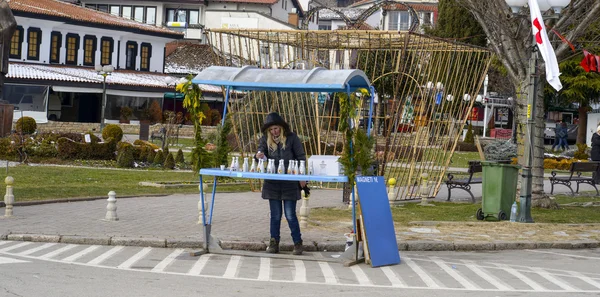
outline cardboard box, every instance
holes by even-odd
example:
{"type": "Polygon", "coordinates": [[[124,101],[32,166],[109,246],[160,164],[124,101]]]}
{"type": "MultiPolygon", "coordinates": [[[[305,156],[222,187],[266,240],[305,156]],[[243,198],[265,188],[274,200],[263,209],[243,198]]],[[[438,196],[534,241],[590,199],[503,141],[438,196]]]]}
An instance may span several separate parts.
{"type": "Polygon", "coordinates": [[[308,160],[308,165],[307,165],[309,172],[312,164],[315,172],[311,175],[334,176],[338,176],[342,175],[340,163],[339,164],[338,160],[341,156],[325,155],[312,155],[308,160]]]}

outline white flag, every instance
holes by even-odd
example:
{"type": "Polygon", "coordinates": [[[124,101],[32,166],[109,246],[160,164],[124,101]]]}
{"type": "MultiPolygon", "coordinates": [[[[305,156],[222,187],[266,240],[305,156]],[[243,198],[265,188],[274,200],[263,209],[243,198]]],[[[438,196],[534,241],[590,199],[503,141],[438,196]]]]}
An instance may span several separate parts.
{"type": "Polygon", "coordinates": [[[546,74],[547,81],[552,87],[558,91],[562,89],[562,85],[559,79],[560,73],[559,67],[555,53],[549,41],[537,0],[528,0],[530,10],[532,26],[532,31],[539,50],[545,62],[546,74]]]}

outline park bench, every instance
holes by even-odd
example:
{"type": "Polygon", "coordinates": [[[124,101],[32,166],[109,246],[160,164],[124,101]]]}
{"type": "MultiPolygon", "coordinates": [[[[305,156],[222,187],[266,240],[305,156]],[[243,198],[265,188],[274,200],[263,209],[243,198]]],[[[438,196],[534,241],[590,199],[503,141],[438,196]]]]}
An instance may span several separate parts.
{"type": "Polygon", "coordinates": [[[594,173],[599,171],[600,162],[573,162],[568,172],[570,175],[556,176],[561,172],[553,171],[551,173],[552,176],[549,179],[551,183],[551,195],[553,192],[555,184],[561,184],[567,186],[571,191],[573,195],[579,192],[579,186],[583,183],[588,184],[592,186],[596,189],[597,195],[600,195],[598,189],[595,184],[594,178],[591,176],[582,176],[581,174],[585,172],[590,172],[594,173]],[[575,193],[571,187],[571,182],[575,182],[577,186],[575,193]]]}
{"type": "Polygon", "coordinates": [[[476,173],[482,172],[482,166],[480,161],[469,161],[469,165],[467,173],[468,173],[468,178],[456,179],[453,173],[449,173],[447,176],[446,184],[448,188],[448,196],[447,201],[449,201],[451,197],[451,190],[454,188],[458,188],[467,191],[470,195],[473,203],[475,203],[475,198],[471,191],[471,184],[482,184],[482,178],[475,178],[472,176],[476,173]]]}
{"type": "Polygon", "coordinates": [[[160,139],[159,140],[164,143],[165,139],[166,130],[163,126],[159,131],[152,131],[150,138],[152,142],[153,141],[156,139],[160,139]]]}

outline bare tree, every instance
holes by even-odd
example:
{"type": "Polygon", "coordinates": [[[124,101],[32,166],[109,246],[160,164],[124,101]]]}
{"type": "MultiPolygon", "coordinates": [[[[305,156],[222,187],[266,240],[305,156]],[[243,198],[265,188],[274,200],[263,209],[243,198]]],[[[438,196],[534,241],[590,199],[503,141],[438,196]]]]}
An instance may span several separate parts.
{"type": "MultiPolygon", "coordinates": [[[[517,91],[517,138],[519,142],[519,164],[524,164],[523,153],[524,134],[526,130],[526,107],[530,81],[528,75],[529,60],[533,49],[532,34],[529,11],[526,10],[515,16],[504,0],[456,0],[470,11],[483,28],[488,38],[490,48],[496,53],[507,71],[509,78],[517,91]]],[[[572,0],[557,18],[546,22],[546,26],[551,26],[552,30],[547,30],[559,61],[568,56],[573,54],[569,45],[561,40],[558,33],[574,44],[583,36],[589,26],[600,17],[600,0],[572,0]]],[[[543,130],[545,126],[543,115],[543,86],[546,82],[545,76],[539,74],[544,72],[543,62],[540,58],[537,73],[540,77],[537,92],[536,104],[535,131],[533,173],[532,207],[550,207],[555,204],[543,192],[543,155],[544,151],[543,138],[543,130]]]]}

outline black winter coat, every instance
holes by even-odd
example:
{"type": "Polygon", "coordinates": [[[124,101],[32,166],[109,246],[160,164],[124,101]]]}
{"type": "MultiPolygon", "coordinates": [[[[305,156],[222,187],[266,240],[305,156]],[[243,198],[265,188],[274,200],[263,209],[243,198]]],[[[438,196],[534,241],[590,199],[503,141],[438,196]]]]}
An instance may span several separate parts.
{"type": "MultiPolygon", "coordinates": [[[[264,153],[268,159],[275,159],[275,167],[279,166],[279,160],[283,159],[285,167],[287,172],[288,165],[290,160],[306,160],[306,155],[299,137],[294,133],[289,133],[286,137],[286,147],[284,150],[281,143],[278,145],[278,149],[274,151],[268,149],[266,136],[264,136],[259,140],[258,150],[264,153]]],[[[262,199],[291,200],[299,200],[301,197],[300,192],[299,181],[264,180],[263,184],[262,195],[262,199]]]]}
{"type": "Polygon", "coordinates": [[[599,133],[593,133],[593,135],[591,141],[591,160],[594,161],[600,161],[600,135],[597,134],[599,133]]]}

